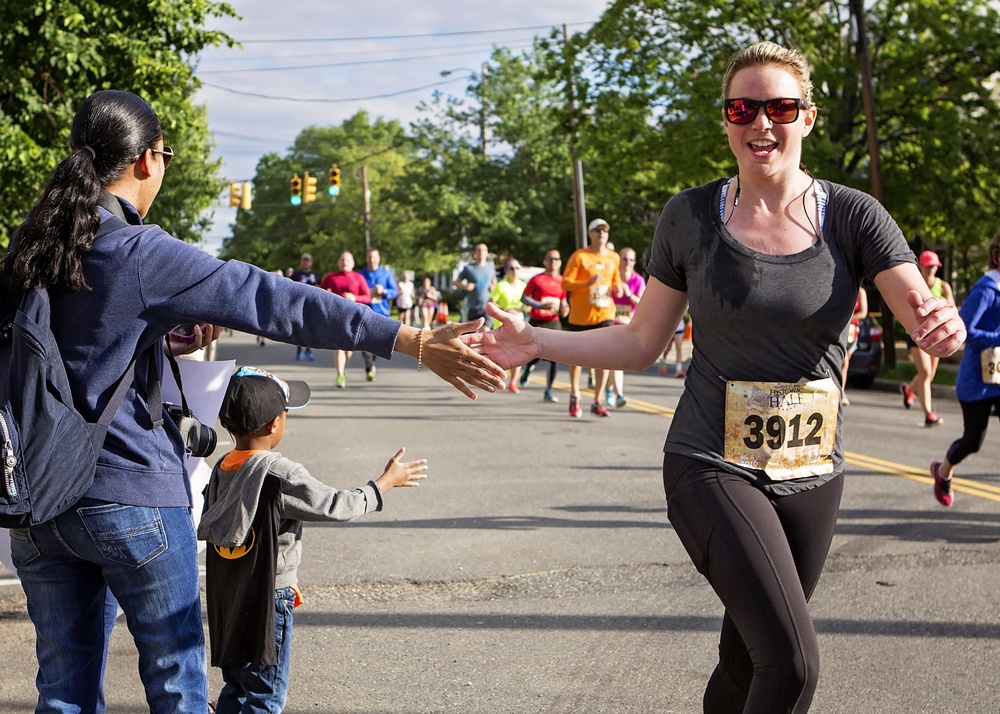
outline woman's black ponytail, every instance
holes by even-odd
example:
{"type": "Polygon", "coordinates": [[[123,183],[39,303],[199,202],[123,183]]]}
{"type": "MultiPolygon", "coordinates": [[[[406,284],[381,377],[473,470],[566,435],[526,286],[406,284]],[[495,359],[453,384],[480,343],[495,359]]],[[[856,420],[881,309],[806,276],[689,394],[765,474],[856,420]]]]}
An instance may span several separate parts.
{"type": "Polygon", "coordinates": [[[98,202],[104,187],[114,183],[139,155],[161,138],[161,123],[146,102],[134,94],[115,90],[102,90],[87,98],[74,117],[71,138],[72,154],[56,167],[39,201],[30,212],[28,221],[14,234],[3,264],[14,288],[22,291],[35,286],[47,287],[57,285],[76,290],[89,289],[83,272],[83,257],[91,248],[100,223],[98,202]]]}

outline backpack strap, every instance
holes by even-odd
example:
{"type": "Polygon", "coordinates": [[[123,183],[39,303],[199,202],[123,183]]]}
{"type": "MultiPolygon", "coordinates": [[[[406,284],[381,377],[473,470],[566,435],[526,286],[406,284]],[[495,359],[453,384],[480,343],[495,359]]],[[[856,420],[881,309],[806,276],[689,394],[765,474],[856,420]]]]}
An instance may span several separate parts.
{"type": "Polygon", "coordinates": [[[106,429],[109,427],[129,388],[134,380],[137,356],[135,356],[116,386],[115,391],[98,418],[97,423],[106,429]]]}

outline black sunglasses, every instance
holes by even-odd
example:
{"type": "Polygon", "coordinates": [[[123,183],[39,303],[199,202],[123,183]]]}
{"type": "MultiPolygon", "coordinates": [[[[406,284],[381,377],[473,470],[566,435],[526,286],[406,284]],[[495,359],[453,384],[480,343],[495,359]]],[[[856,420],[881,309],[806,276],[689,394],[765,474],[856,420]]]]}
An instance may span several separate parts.
{"type": "Polygon", "coordinates": [[[810,108],[811,104],[803,99],[795,98],[774,98],[760,101],[748,98],[730,98],[724,102],[724,112],[727,121],[733,124],[744,125],[752,123],[756,118],[761,107],[763,107],[766,115],[770,121],[776,124],[788,124],[793,123],[798,119],[800,110],[810,108]]]}
{"type": "MultiPolygon", "coordinates": [[[[170,164],[175,155],[173,150],[168,146],[164,146],[162,151],[151,148],[147,149],[154,154],[161,154],[163,157],[165,170],[170,164]]],[[[138,154],[131,160],[134,162],[141,158],[142,154],[138,154]]]]}

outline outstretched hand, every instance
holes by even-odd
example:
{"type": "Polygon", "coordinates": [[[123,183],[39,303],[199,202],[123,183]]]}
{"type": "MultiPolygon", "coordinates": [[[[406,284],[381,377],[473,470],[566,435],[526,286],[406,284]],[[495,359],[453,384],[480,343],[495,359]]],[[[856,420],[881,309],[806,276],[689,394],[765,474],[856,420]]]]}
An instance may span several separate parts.
{"type": "Polygon", "coordinates": [[[489,392],[505,388],[505,371],[486,356],[465,345],[463,333],[474,332],[482,326],[484,320],[480,318],[471,322],[451,324],[425,333],[423,347],[423,364],[438,376],[472,399],[478,398],[472,387],[483,389],[489,392]]]}
{"type": "Polygon", "coordinates": [[[534,329],[520,317],[506,313],[490,302],[486,307],[487,314],[502,323],[500,327],[484,333],[469,333],[461,335],[461,340],[467,345],[504,369],[509,369],[527,362],[538,355],[538,347],[534,335],[534,329]]]}
{"type": "Polygon", "coordinates": [[[382,494],[394,487],[418,487],[420,481],[426,479],[427,459],[420,459],[408,462],[402,462],[401,458],[405,453],[406,449],[402,446],[388,462],[382,475],[375,481],[382,494]]]}
{"type": "Polygon", "coordinates": [[[923,319],[917,329],[911,333],[911,337],[926,353],[939,357],[947,357],[959,349],[965,341],[967,334],[964,322],[955,307],[942,298],[932,297],[924,300],[918,291],[912,290],[907,293],[907,302],[914,309],[917,316],[923,319]]]}

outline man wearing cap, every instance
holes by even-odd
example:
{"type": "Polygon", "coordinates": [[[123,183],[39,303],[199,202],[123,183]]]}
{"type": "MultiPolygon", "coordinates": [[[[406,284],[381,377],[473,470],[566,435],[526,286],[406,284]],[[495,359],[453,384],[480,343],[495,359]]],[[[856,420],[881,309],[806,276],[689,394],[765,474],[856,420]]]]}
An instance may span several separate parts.
{"type": "MultiPolygon", "coordinates": [[[[319,273],[314,269],[312,257],[310,253],[303,253],[300,258],[300,265],[298,269],[293,271],[290,277],[294,281],[309,285],[318,286],[320,281],[319,273]]],[[[310,361],[315,359],[310,347],[297,346],[295,359],[300,360],[304,357],[310,361]]]]}
{"type": "Polygon", "coordinates": [[[287,382],[259,368],[244,366],[232,376],[220,413],[221,424],[232,433],[236,446],[214,467],[206,492],[204,511],[198,527],[198,538],[206,541],[206,594],[212,665],[221,668],[224,684],[217,703],[218,711],[281,712],[288,693],[293,620],[292,609],[302,603],[296,572],[302,556],[302,522],[346,521],[383,508],[383,493],[396,486],[417,486],[426,476],[426,460],[400,461],[406,449],[399,449],[380,477],[353,491],[340,491],[312,477],[306,468],[275,451],[285,432],[287,410],[307,405],[311,394],[306,382],[287,382]]]}
{"type": "MultiPolygon", "coordinates": [[[[918,398],[925,416],[924,427],[939,426],[943,421],[932,408],[931,387],[939,362],[939,358],[932,356],[920,349],[907,333],[905,337],[911,358],[916,368],[916,374],[909,384],[901,385],[904,407],[909,410],[918,398]]],[[[919,255],[918,263],[921,274],[924,278],[932,295],[944,299],[951,305],[955,305],[954,294],[949,283],[936,276],[937,270],[943,266],[937,253],[926,249],[919,255]]]]}
{"type": "MultiPolygon", "coordinates": [[[[571,331],[582,331],[613,325],[615,314],[614,296],[623,295],[623,286],[619,272],[620,258],[618,254],[607,247],[610,227],[606,220],[598,218],[591,221],[588,227],[589,246],[573,252],[564,268],[562,287],[569,295],[569,312],[567,329],[571,331]]],[[[610,416],[607,407],[603,402],[608,376],[607,370],[595,369],[594,400],[590,410],[594,415],[603,417],[610,416]]],[[[582,416],[579,387],[581,366],[569,365],[571,388],[569,413],[573,418],[582,416]]]]}

